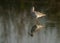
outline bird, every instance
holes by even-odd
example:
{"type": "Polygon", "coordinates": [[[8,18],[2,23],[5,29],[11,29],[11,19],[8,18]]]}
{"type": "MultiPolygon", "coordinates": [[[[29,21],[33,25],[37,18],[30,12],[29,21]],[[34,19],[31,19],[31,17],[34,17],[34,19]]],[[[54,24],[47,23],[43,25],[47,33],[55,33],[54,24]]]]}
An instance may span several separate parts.
{"type": "Polygon", "coordinates": [[[46,26],[43,25],[36,25],[32,26],[32,27],[30,35],[31,36],[33,37],[35,32],[39,31],[40,30],[44,27],[46,26]]]}
{"type": "Polygon", "coordinates": [[[33,37],[35,32],[36,32],[42,28],[46,26],[41,25],[39,22],[38,18],[46,16],[47,15],[37,11],[35,11],[34,5],[31,10],[32,19],[33,17],[35,20],[35,25],[33,25],[31,29],[31,33],[29,33],[31,37],[32,36],[33,37]]]}
{"type": "Polygon", "coordinates": [[[32,17],[35,17],[36,19],[42,17],[46,16],[47,15],[38,11],[35,11],[35,7],[33,6],[31,9],[31,13],[32,17]]]}

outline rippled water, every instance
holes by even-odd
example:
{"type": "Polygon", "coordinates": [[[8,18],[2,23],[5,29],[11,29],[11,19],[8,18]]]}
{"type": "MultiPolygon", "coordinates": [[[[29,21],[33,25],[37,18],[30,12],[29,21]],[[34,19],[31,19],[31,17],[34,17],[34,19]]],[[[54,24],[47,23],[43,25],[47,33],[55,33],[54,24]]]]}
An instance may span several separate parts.
{"type": "Polygon", "coordinates": [[[52,23],[52,24],[50,22],[48,23],[46,22],[47,18],[45,18],[44,17],[39,19],[40,20],[40,23],[46,26],[46,27],[39,31],[38,32],[34,33],[34,36],[32,37],[27,33],[30,32],[31,29],[33,24],[32,22],[34,22],[33,19],[31,18],[31,16],[29,16],[25,10],[23,13],[19,13],[19,15],[18,16],[16,16],[16,13],[11,13],[11,12],[8,12],[8,16],[4,16],[4,15],[0,16],[0,43],[60,43],[60,38],[58,37],[59,35],[58,35],[58,26],[57,26],[57,23],[52,23]],[[12,14],[15,14],[15,15],[12,15],[12,14]],[[10,14],[11,14],[11,15],[10,14]],[[47,24],[47,25],[46,25],[47,24]]]}

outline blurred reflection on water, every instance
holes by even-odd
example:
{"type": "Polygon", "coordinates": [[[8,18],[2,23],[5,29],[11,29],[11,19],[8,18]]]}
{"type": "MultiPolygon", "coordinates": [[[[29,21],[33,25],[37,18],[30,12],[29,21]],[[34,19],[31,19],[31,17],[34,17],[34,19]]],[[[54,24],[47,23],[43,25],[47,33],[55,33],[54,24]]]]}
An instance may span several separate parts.
{"type": "MultiPolygon", "coordinates": [[[[34,37],[32,37],[27,33],[30,32],[31,29],[34,24],[34,18],[33,20],[30,14],[31,13],[26,10],[22,12],[24,13],[20,12],[18,13],[17,11],[13,10],[9,11],[11,10],[5,10],[7,11],[3,11],[2,14],[0,11],[0,43],[59,43],[60,41],[60,23],[57,19],[59,18],[57,16],[56,21],[50,19],[48,19],[52,17],[47,17],[49,16],[46,17],[38,18],[41,24],[45,25],[45,28],[44,28],[38,32],[37,31],[34,35],[34,37]]],[[[55,17],[53,18],[52,19],[56,18],[55,17]]]]}

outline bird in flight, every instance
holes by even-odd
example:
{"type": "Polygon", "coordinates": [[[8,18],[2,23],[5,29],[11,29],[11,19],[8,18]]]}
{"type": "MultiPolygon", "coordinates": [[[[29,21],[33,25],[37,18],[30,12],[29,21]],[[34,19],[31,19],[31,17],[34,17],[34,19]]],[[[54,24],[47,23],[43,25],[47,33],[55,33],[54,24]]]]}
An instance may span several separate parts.
{"type": "Polygon", "coordinates": [[[29,33],[31,37],[32,36],[33,38],[34,33],[38,31],[44,27],[46,26],[41,25],[39,22],[38,18],[46,16],[47,15],[37,11],[35,11],[34,5],[31,10],[32,17],[36,19],[34,20],[36,20],[35,25],[32,26],[31,33],[29,33]]]}
{"type": "Polygon", "coordinates": [[[33,37],[35,32],[39,31],[40,30],[46,26],[42,25],[34,25],[31,30],[31,33],[29,33],[31,37],[32,36],[33,37]]]}
{"type": "Polygon", "coordinates": [[[36,19],[40,17],[43,17],[47,15],[37,11],[35,11],[34,5],[31,10],[31,14],[36,16],[36,19]]]}

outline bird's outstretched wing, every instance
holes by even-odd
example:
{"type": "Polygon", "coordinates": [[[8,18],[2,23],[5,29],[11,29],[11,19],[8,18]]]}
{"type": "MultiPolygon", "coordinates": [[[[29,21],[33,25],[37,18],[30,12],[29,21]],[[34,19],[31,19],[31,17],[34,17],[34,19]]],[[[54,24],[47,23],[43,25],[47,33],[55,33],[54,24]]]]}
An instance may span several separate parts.
{"type": "Polygon", "coordinates": [[[32,15],[33,17],[36,16],[36,18],[42,17],[47,15],[37,11],[35,11],[35,7],[33,6],[31,10],[32,15]]]}

